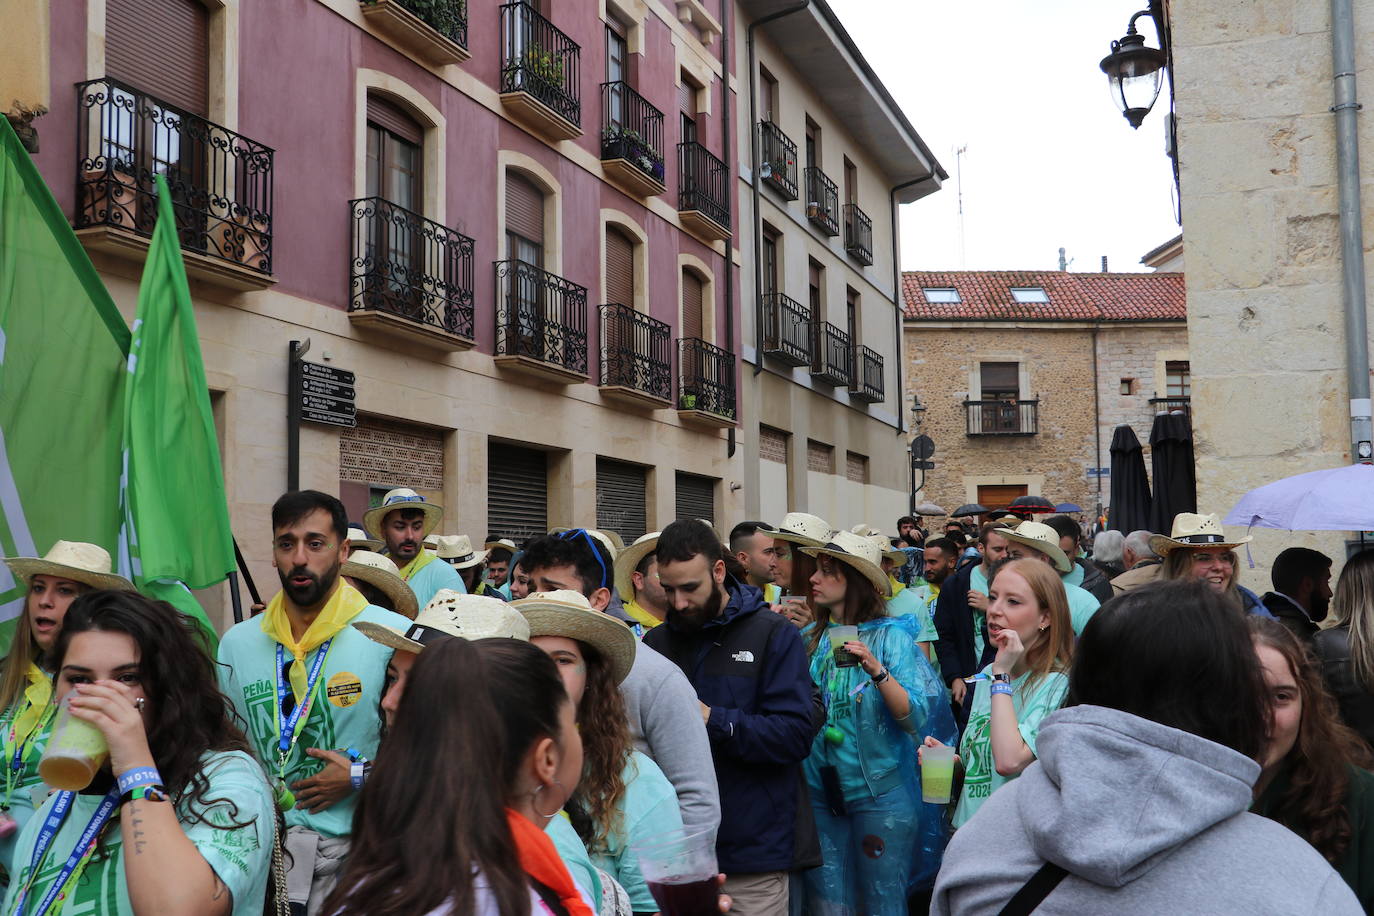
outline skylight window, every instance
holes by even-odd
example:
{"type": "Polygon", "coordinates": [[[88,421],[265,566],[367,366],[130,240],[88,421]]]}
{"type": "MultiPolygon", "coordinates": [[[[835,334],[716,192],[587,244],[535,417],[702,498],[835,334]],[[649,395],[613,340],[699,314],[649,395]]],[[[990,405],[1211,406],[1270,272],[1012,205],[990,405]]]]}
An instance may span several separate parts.
{"type": "Polygon", "coordinates": [[[1015,302],[1022,303],[1048,303],[1048,297],[1046,291],[1041,287],[1013,287],[1010,291],[1015,302]]]}
{"type": "Polygon", "coordinates": [[[947,288],[923,288],[923,292],[928,303],[935,304],[957,304],[961,302],[961,298],[957,289],[945,287],[947,288]]]}

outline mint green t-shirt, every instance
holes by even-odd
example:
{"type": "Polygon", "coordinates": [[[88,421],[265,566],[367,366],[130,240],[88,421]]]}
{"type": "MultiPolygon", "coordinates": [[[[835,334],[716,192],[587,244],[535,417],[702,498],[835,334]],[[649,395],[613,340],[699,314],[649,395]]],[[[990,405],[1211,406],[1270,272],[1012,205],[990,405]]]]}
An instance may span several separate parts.
{"type": "Polygon", "coordinates": [[[590,895],[597,911],[601,909],[604,890],[596,868],[592,863],[585,846],[564,811],[560,811],[557,815],[549,820],[545,827],[545,831],[575,882],[590,895]]]}
{"type": "Polygon", "coordinates": [[[1100,606],[1100,602],[1094,595],[1078,586],[1065,583],[1065,588],[1069,606],[1072,627],[1076,636],[1080,635],[1088,622],[1100,606]]]}
{"type": "Polygon", "coordinates": [[[449,589],[464,595],[467,590],[457,570],[445,560],[436,557],[417,572],[407,581],[417,598],[420,608],[423,609],[440,589],[449,589]]]}
{"type": "MultiPolygon", "coordinates": [[[[965,776],[962,790],[953,819],[953,827],[958,828],[968,821],[987,798],[1010,778],[997,774],[992,753],[990,731],[991,702],[990,681],[981,678],[975,681],[973,700],[967,725],[958,751],[965,767],[965,776]]],[[[1068,679],[1065,673],[1056,671],[1046,675],[1028,689],[1030,674],[1024,674],[1013,681],[1013,702],[1020,734],[1031,752],[1035,753],[1039,727],[1044,718],[1061,706],[1068,687],[1068,679]]],[[[990,665],[983,669],[983,674],[990,674],[990,665]]]]}
{"type": "MultiPolygon", "coordinates": [[[[986,612],[969,605],[973,615],[974,627],[973,633],[974,645],[974,656],[975,662],[982,658],[985,647],[984,635],[986,612]]],[[[985,595],[989,595],[990,587],[982,563],[972,569],[970,576],[970,590],[978,591],[985,595]]]]}
{"type": "Polygon", "coordinates": [[[621,829],[609,835],[607,851],[590,854],[593,864],[609,873],[627,891],[634,912],[657,912],[659,907],[649,890],[641,869],[636,849],[683,826],[676,791],[653,760],[639,751],[633,751],[622,772],[626,789],[620,804],[622,820],[621,829]]]}
{"type": "MultiPolygon", "coordinates": [[[[245,753],[234,751],[206,756],[202,771],[209,783],[202,797],[211,804],[196,810],[201,819],[191,824],[186,803],[178,811],[183,830],[232,896],[232,916],[261,916],[270,869],[275,821],[273,796],[260,765],[245,753]]],[[[134,916],[125,873],[118,811],[106,828],[101,846],[63,902],[61,916],[134,916]]],[[[27,911],[33,912],[63,868],[66,860],[104,797],[98,794],[78,794],[45,856],[28,897],[27,911]]],[[[12,914],[29,876],[32,856],[42,825],[53,804],[50,798],[19,834],[14,857],[14,878],[5,896],[4,914],[12,914]]]]}
{"type": "MultiPolygon", "coordinates": [[[[37,768],[51,733],[52,722],[55,716],[49,715],[42,728],[35,730],[24,747],[23,763],[19,771],[13,774],[13,785],[8,801],[8,814],[16,821],[18,829],[0,841],[0,891],[8,885],[11,872],[9,868],[19,834],[32,817],[35,811],[47,798],[49,790],[38,774],[37,768]]],[[[0,740],[7,736],[14,718],[23,711],[27,701],[21,695],[0,720],[0,740]]],[[[0,761],[8,776],[10,760],[0,761]]]]}
{"type": "MultiPolygon", "coordinates": [[[[348,624],[334,637],[316,685],[317,694],[299,737],[287,761],[284,776],[288,785],[317,773],[325,763],[305,753],[309,747],[343,752],[351,748],[370,760],[376,757],[381,721],[379,706],[391,651],[348,624]]],[[[219,647],[221,688],[245,723],[250,742],[271,779],[277,779],[279,721],[276,688],[276,642],[263,632],[259,619],[253,618],[235,625],[224,635],[219,647]]],[[[317,814],[297,807],[285,813],[287,826],[301,826],[327,837],[350,835],[357,796],[354,792],[317,814]]],[[[405,632],[411,624],[408,618],[369,604],[351,622],[370,621],[405,632]]],[[[305,656],[307,671],[317,654],[316,649],[305,656]]]]}

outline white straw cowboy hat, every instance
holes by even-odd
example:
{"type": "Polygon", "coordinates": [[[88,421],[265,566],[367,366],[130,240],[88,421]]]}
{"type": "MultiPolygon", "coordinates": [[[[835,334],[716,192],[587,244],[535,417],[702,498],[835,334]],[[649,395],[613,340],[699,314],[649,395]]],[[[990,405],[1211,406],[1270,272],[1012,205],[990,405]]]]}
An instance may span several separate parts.
{"type": "Polygon", "coordinates": [[[1251,536],[1245,536],[1235,540],[1228,540],[1224,533],[1220,517],[1214,514],[1179,513],[1173,520],[1170,536],[1152,535],[1149,540],[1150,548],[1161,558],[1177,548],[1198,548],[1212,550],[1230,550],[1253,541],[1251,536]]]}
{"type": "Polygon", "coordinates": [[[836,531],[824,546],[802,547],[801,552],[815,557],[828,556],[846,564],[866,577],[874,586],[882,597],[891,598],[891,586],[889,578],[881,569],[881,561],[884,551],[872,539],[847,531],[836,531]]]}
{"type": "Polygon", "coordinates": [[[384,545],[382,540],[369,537],[364,529],[359,526],[348,526],[346,539],[353,550],[359,550],[376,552],[384,545]]]}
{"type": "Polygon", "coordinates": [[[635,540],[632,544],[617,555],[614,565],[614,580],[616,589],[623,601],[632,601],[635,593],[631,576],[646,555],[655,551],[661,532],[650,532],[635,540]]]}
{"type": "Polygon", "coordinates": [[[907,561],[908,557],[905,552],[892,546],[890,541],[885,535],[879,534],[865,535],[882,552],[882,556],[899,566],[904,565],[907,561]]]}
{"type": "Polygon", "coordinates": [[[489,552],[488,550],[475,551],[468,535],[442,535],[435,538],[436,544],[435,553],[439,558],[444,560],[457,569],[466,569],[477,565],[485,560],[489,552]]]}
{"type": "Polygon", "coordinates": [[[361,580],[375,586],[391,599],[397,613],[414,620],[419,609],[417,596],[407,582],[401,578],[398,568],[390,558],[368,550],[353,550],[340,568],[341,575],[361,580]]]}
{"type": "Polygon", "coordinates": [[[624,680],[633,666],[637,645],[633,632],[622,622],[592,608],[582,593],[569,590],[538,592],[510,603],[509,607],[520,612],[528,623],[531,638],[539,636],[559,636],[585,643],[596,649],[609,665],[613,680],[618,684],[624,680]]]}
{"type": "Polygon", "coordinates": [[[443,516],[443,509],[438,505],[426,502],[423,496],[408,488],[396,488],[386,493],[380,505],[367,510],[363,517],[364,526],[368,531],[381,532],[386,515],[398,509],[419,509],[425,514],[422,537],[428,537],[439,524],[443,516]]]}
{"type": "Polygon", "coordinates": [[[1015,529],[1007,528],[994,529],[997,533],[1009,540],[1029,547],[1050,557],[1059,573],[1069,573],[1072,569],[1071,562],[1059,544],[1059,533],[1046,524],[1030,521],[1023,521],[1015,529]]]}
{"type": "Polygon", "coordinates": [[[807,513],[793,512],[787,514],[777,528],[772,531],[773,538],[810,547],[821,547],[830,541],[833,530],[829,524],[817,516],[807,513]]]}
{"type": "Polygon", "coordinates": [[[484,544],[484,549],[488,551],[503,549],[513,554],[518,552],[518,547],[513,540],[506,538],[490,541],[484,544]]]}
{"type": "Polygon", "coordinates": [[[606,549],[607,554],[613,561],[624,547],[623,539],[616,533],[606,529],[585,528],[586,533],[590,536],[596,538],[606,549]]]}
{"type": "Polygon", "coordinates": [[[58,540],[43,558],[5,558],[5,562],[16,577],[27,584],[33,575],[45,575],[77,582],[96,589],[135,590],[133,583],[123,577],[113,573],[110,554],[102,547],[89,543],[58,540]]]}
{"type": "Polygon", "coordinates": [[[475,640],[486,638],[512,638],[528,642],[529,626],[524,617],[502,600],[483,596],[462,594],[449,589],[440,589],[404,633],[387,626],[365,621],[355,622],[353,626],[374,641],[395,650],[420,653],[426,645],[439,638],[454,637],[475,640]]]}

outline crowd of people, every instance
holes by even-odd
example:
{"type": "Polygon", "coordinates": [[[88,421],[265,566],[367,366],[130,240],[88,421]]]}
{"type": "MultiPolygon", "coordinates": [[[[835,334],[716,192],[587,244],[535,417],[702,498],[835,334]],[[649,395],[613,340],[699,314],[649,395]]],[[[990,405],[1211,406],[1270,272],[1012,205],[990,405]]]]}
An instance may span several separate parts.
{"type": "Polygon", "coordinates": [[[28,594],[0,673],[5,788],[0,807],[1,916],[469,914],[624,914],[669,911],[640,854],[668,838],[708,836],[720,877],[712,908],[752,916],[942,913],[1057,912],[1361,913],[1374,906],[1374,551],[1346,561],[1333,590],[1331,558],[1296,546],[1273,558],[1271,590],[1261,596],[1239,584],[1238,547],[1213,515],[1181,514],[1168,533],[1102,531],[1089,540],[1076,518],[991,515],[927,532],[917,517],[899,518],[894,538],[872,523],[839,530],[811,513],[740,522],[727,532],[688,518],[625,544],[613,530],[564,528],[523,539],[443,533],[443,507],[398,488],[353,524],[337,497],[310,489],[284,494],[271,508],[272,552],[281,590],[212,645],[203,630],[168,605],[140,596],[99,546],[59,540],[44,557],[4,560],[28,594]],[[99,734],[86,787],[55,790],[44,780],[45,751],[72,722],[99,734]],[[948,804],[924,799],[921,761],[956,752],[958,776],[948,804]]]}

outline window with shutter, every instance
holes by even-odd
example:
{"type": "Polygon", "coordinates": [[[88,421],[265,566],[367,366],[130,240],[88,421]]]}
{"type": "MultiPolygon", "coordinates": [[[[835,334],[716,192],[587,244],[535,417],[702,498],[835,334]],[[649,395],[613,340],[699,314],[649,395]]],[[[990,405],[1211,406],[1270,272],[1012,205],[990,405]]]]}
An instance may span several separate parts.
{"type": "Polygon", "coordinates": [[[703,317],[703,282],[696,274],[689,270],[684,270],[682,274],[682,307],[681,338],[704,338],[703,317]]]}
{"type": "Polygon", "coordinates": [[[204,4],[195,0],[107,0],[105,30],[106,75],[129,85],[186,112],[203,116],[208,115],[208,13],[204,4]]]}
{"type": "Polygon", "coordinates": [[[508,537],[520,543],[527,539],[547,532],[547,457],[546,452],[491,442],[488,448],[488,531],[499,537],[508,537]]]}
{"type": "Polygon", "coordinates": [[[808,303],[810,307],[812,320],[819,322],[825,319],[823,307],[824,275],[824,268],[814,260],[809,260],[808,267],[809,284],[808,289],[808,303]]]}
{"type": "Polygon", "coordinates": [[[634,242],[623,231],[608,225],[605,238],[606,302],[620,304],[633,309],[635,304],[634,263],[634,242]]]}
{"type": "Polygon", "coordinates": [[[646,473],[644,467],[598,457],[596,469],[597,528],[615,530],[628,545],[647,532],[646,498],[646,473]]]}
{"type": "Polygon", "coordinates": [[[544,192],[528,178],[517,172],[511,171],[506,173],[506,227],[508,232],[542,249],[544,241],[544,192]]]}
{"type": "Polygon", "coordinates": [[[711,478],[677,471],[676,476],[675,507],[677,520],[699,519],[714,523],[714,497],[715,481],[711,478]]]}
{"type": "Polygon", "coordinates": [[[980,366],[981,387],[982,400],[1016,400],[1019,395],[1019,364],[1014,362],[982,362],[980,366]]]}

